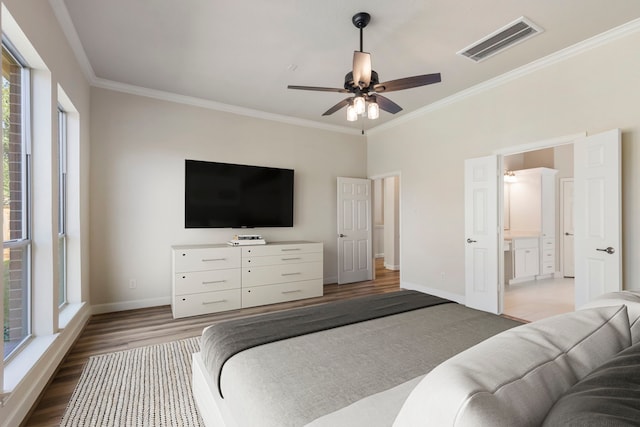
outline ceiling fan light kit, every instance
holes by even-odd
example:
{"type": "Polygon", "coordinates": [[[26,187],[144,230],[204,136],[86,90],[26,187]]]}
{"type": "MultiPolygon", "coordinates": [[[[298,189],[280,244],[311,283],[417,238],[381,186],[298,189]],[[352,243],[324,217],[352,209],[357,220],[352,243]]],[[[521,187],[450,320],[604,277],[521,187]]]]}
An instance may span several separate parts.
{"type": "Polygon", "coordinates": [[[356,111],[355,106],[351,104],[347,106],[347,120],[351,122],[356,121],[358,117],[358,113],[356,111]]]}
{"type": "Polygon", "coordinates": [[[368,118],[374,120],[378,118],[379,116],[379,108],[378,104],[374,102],[370,102],[368,106],[367,113],[368,118]]]}
{"type": "Polygon", "coordinates": [[[371,68],[371,54],[363,51],[363,29],[369,24],[371,17],[367,12],[359,12],[352,17],[352,23],[360,32],[360,51],[354,51],[352,71],[347,73],[345,77],[344,88],[334,88],[307,86],[299,86],[289,85],[288,89],[348,93],[353,95],[339,102],[324,113],[323,116],[327,116],[347,106],[347,121],[356,121],[359,115],[366,115],[368,119],[378,119],[380,109],[395,114],[403,109],[397,104],[379,93],[401,90],[438,83],[442,80],[439,73],[429,74],[403,78],[380,83],[377,72],[371,68]]]}

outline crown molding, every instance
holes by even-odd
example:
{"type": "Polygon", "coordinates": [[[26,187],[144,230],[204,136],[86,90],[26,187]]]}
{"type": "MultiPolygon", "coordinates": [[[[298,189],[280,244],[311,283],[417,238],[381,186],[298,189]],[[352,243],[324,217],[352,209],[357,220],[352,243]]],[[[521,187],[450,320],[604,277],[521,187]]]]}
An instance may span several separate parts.
{"type": "Polygon", "coordinates": [[[88,58],[66,7],[63,0],[48,0],[58,21],[68,41],[85,76],[91,85],[96,80],[96,76],[88,58]]]}
{"type": "Polygon", "coordinates": [[[636,19],[627,23],[580,42],[525,65],[447,97],[393,120],[385,123],[369,130],[366,135],[371,135],[400,125],[450,105],[508,83],[527,75],[561,62],[578,55],[640,31],[640,19],[636,19]]]}
{"type": "Polygon", "coordinates": [[[170,92],[163,91],[141,87],[99,78],[95,78],[92,86],[99,88],[166,101],[234,114],[265,120],[335,132],[356,135],[360,134],[362,130],[335,125],[331,125],[304,119],[296,118],[291,116],[281,115],[266,112],[222,103],[201,98],[181,95],[170,92]]]}

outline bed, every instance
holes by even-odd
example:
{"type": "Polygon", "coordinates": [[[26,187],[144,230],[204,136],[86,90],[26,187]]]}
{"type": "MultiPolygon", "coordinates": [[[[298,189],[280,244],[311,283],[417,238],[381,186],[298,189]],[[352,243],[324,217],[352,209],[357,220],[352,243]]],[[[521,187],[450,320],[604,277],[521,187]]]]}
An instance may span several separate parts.
{"type": "Polygon", "coordinates": [[[391,426],[404,401],[423,376],[440,363],[487,338],[521,324],[513,320],[468,308],[456,303],[413,291],[400,291],[387,294],[370,296],[337,303],[331,303],[227,322],[204,329],[201,341],[201,352],[193,355],[193,394],[206,425],[211,427],[274,426],[391,426]],[[335,308],[343,314],[328,317],[340,318],[337,325],[315,329],[315,324],[332,322],[317,321],[315,315],[322,319],[335,308]],[[236,338],[243,330],[252,332],[254,326],[262,330],[267,337],[264,343],[257,343],[255,337],[236,338]],[[283,324],[291,324],[291,337],[280,337],[283,324]],[[365,307],[372,307],[373,317],[359,315],[365,307]],[[237,341],[248,343],[247,348],[235,347],[237,341]],[[389,312],[389,305],[398,308],[397,312],[389,312]],[[228,353],[222,362],[219,357],[220,353],[228,353]],[[276,338],[270,337],[272,328],[276,330],[276,338]],[[296,324],[302,324],[302,332],[298,332],[296,324]],[[228,350],[229,341],[234,349],[228,350]]]}

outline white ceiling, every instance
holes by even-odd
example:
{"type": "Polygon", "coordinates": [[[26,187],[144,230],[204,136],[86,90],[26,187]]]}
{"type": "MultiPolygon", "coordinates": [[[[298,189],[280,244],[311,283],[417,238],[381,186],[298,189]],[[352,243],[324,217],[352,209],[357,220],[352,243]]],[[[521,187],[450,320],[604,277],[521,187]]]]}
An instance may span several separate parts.
{"type": "Polygon", "coordinates": [[[640,17],[640,1],[634,0],[446,0],[322,0],[281,0],[259,1],[203,0],[172,1],[159,0],[50,0],[58,15],[70,17],[70,21],[61,19],[65,32],[79,46],[78,55],[88,60],[87,72],[93,83],[115,82],[277,115],[358,129],[368,129],[399,117],[640,17]],[[326,118],[320,114],[344,98],[345,94],[288,90],[287,85],[342,87],[345,74],[351,70],[353,51],[359,49],[359,35],[350,18],[360,10],[372,14],[371,22],[364,31],[364,50],[371,52],[373,67],[378,73],[381,82],[415,75],[441,72],[442,83],[384,94],[405,109],[396,115],[383,112],[377,121],[361,119],[354,123],[347,122],[344,109],[326,118]],[[459,56],[456,52],[522,16],[526,17],[544,29],[543,33],[479,63],[459,56]]]}

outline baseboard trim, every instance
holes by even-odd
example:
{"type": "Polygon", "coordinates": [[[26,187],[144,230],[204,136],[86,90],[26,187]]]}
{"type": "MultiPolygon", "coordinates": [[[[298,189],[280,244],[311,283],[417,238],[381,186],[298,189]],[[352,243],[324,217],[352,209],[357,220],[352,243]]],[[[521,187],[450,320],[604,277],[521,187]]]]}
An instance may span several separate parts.
{"type": "Polygon", "coordinates": [[[410,290],[415,290],[424,293],[447,299],[461,304],[465,304],[465,295],[455,294],[438,289],[431,288],[424,285],[418,284],[402,281],[399,287],[410,290]]]}
{"type": "Polygon", "coordinates": [[[385,263],[384,264],[384,268],[386,269],[395,271],[400,270],[400,265],[393,265],[385,263]]]}
{"type": "Polygon", "coordinates": [[[339,281],[338,280],[337,276],[333,276],[327,277],[326,275],[323,279],[323,285],[331,284],[335,284],[339,281]]]}
{"type": "Polygon", "coordinates": [[[93,305],[92,308],[92,314],[101,314],[129,310],[159,306],[171,304],[171,299],[168,295],[167,297],[152,298],[146,299],[126,301],[93,305]]]}

